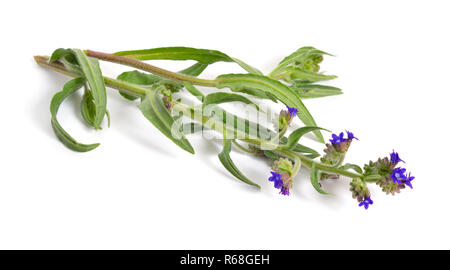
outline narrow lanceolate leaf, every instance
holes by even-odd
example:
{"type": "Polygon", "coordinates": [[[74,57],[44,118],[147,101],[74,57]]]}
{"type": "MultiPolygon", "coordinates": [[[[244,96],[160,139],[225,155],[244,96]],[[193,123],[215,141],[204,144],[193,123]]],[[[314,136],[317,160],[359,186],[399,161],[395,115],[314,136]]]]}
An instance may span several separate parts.
{"type": "Polygon", "coordinates": [[[363,173],[363,171],[360,166],[359,166],[355,164],[352,164],[348,163],[344,165],[339,168],[339,169],[346,170],[352,169],[357,172],[361,174],[363,173]]]}
{"type": "Polygon", "coordinates": [[[316,191],[320,193],[325,195],[330,194],[326,192],[322,190],[322,189],[319,182],[320,177],[319,172],[315,166],[315,163],[312,163],[312,165],[310,173],[310,178],[312,186],[314,187],[316,191]]]}
{"type": "Polygon", "coordinates": [[[327,130],[319,127],[309,126],[305,126],[307,127],[302,127],[297,129],[291,133],[288,137],[287,143],[280,148],[284,149],[288,149],[289,150],[294,148],[295,147],[302,136],[309,132],[317,130],[327,130]]]}
{"type": "Polygon", "coordinates": [[[172,128],[175,122],[173,118],[167,109],[164,105],[161,95],[155,90],[149,90],[146,96],[142,98],[142,102],[138,107],[146,118],[158,129],[167,137],[180,147],[190,153],[194,154],[194,150],[191,145],[188,141],[183,134],[176,134],[181,138],[176,138],[172,133],[172,128]]]}
{"type": "MultiPolygon", "coordinates": [[[[121,73],[117,78],[119,80],[134,84],[143,85],[150,87],[155,84],[159,82],[166,82],[166,84],[170,84],[172,92],[175,92],[182,88],[183,85],[178,82],[169,80],[156,75],[138,71],[134,70],[135,71],[129,71],[121,73]]],[[[197,63],[189,67],[178,72],[179,73],[191,76],[197,76],[201,74],[201,72],[208,66],[205,64],[197,63]]],[[[132,100],[139,98],[140,97],[130,95],[120,91],[119,92],[122,96],[127,99],[132,100]]]]}
{"type": "Polygon", "coordinates": [[[59,48],[54,51],[49,59],[50,64],[51,63],[65,57],[66,56],[72,53],[70,49],[59,48]]]}
{"type": "Polygon", "coordinates": [[[245,70],[251,74],[263,75],[263,73],[257,69],[236,58],[229,57],[231,58],[231,59],[245,70]]]}
{"type": "MultiPolygon", "coordinates": [[[[126,82],[141,85],[147,85],[149,86],[155,83],[160,81],[162,78],[156,75],[155,75],[134,70],[135,71],[130,71],[124,72],[117,76],[117,80],[125,81],[126,82]]],[[[125,93],[121,91],[119,91],[120,95],[129,100],[134,100],[138,98],[137,96],[133,96],[125,93]]]]}
{"type": "Polygon", "coordinates": [[[115,55],[124,56],[140,60],[154,60],[158,59],[171,60],[194,60],[199,62],[199,63],[208,65],[219,61],[226,62],[235,62],[248,72],[250,73],[263,75],[258,69],[257,69],[245,63],[238,59],[229,56],[219,51],[215,50],[201,49],[185,47],[164,47],[158,48],[139,50],[135,50],[116,52],[115,55]]]}
{"type": "Polygon", "coordinates": [[[102,73],[97,59],[87,57],[85,53],[78,49],[72,49],[73,52],[90,88],[95,105],[95,110],[94,125],[96,128],[100,128],[101,122],[105,118],[106,112],[106,106],[107,102],[106,97],[106,90],[104,82],[102,73]]]}
{"type": "Polygon", "coordinates": [[[95,128],[100,129],[101,123],[105,117],[106,113],[106,90],[101,70],[97,59],[88,57],[82,50],[76,49],[57,49],[50,58],[50,63],[63,58],[65,65],[71,65],[70,69],[80,73],[86,80],[91,90],[95,106],[95,115],[93,125],[95,128]]]}
{"type": "Polygon", "coordinates": [[[313,84],[296,83],[293,85],[289,87],[294,90],[301,98],[316,98],[342,94],[342,93],[341,89],[335,87],[323,85],[313,84]]]}
{"type": "Polygon", "coordinates": [[[207,95],[204,100],[203,105],[205,107],[212,104],[218,104],[230,102],[242,102],[247,104],[251,104],[255,106],[257,110],[259,110],[259,106],[249,99],[241,95],[232,93],[216,92],[207,95]]]}
{"type": "Polygon", "coordinates": [[[85,81],[83,78],[75,78],[65,84],[62,91],[59,92],[54,95],[51,101],[50,110],[52,116],[51,121],[52,127],[58,139],[66,146],[70,149],[75,151],[82,152],[86,152],[94,149],[100,145],[98,143],[92,144],[83,144],[78,142],[67,133],[61,126],[58,121],[56,116],[58,111],[61,104],[66,98],[79,89],[84,85],[85,81]]]}
{"type": "Polygon", "coordinates": [[[326,75],[322,73],[318,73],[310,71],[303,70],[299,68],[295,67],[287,67],[286,69],[285,67],[283,74],[284,74],[283,79],[289,82],[295,81],[308,82],[314,82],[330,80],[337,78],[337,76],[333,75],[326,75]]]}
{"type": "Polygon", "coordinates": [[[230,155],[231,149],[231,140],[227,139],[226,138],[223,142],[223,148],[222,152],[218,155],[219,159],[224,167],[234,176],[238,179],[247,184],[260,188],[260,186],[250,180],[245,176],[242,173],[235,165],[231,159],[230,155]]]}
{"type": "MultiPolygon", "coordinates": [[[[251,90],[269,94],[275,97],[287,106],[296,108],[299,112],[298,116],[306,126],[317,126],[315,121],[296,93],[286,85],[276,80],[263,76],[251,74],[226,74],[220,76],[217,78],[218,82],[217,88],[222,88],[227,87],[234,91],[240,91],[251,90]]],[[[324,142],[323,136],[317,129],[314,133],[320,142],[324,142]]]]}
{"type": "Polygon", "coordinates": [[[89,125],[94,127],[95,111],[95,106],[92,95],[90,90],[86,89],[86,90],[81,101],[81,113],[83,118],[86,122],[89,125]]]}
{"type": "Polygon", "coordinates": [[[201,92],[195,87],[190,83],[189,82],[185,82],[184,85],[187,91],[190,93],[200,101],[203,102],[204,98],[204,96],[202,92],[201,92]]]}
{"type": "Polygon", "coordinates": [[[178,72],[179,73],[195,77],[199,76],[206,68],[208,65],[209,64],[200,63],[198,62],[189,67],[178,72]]]}

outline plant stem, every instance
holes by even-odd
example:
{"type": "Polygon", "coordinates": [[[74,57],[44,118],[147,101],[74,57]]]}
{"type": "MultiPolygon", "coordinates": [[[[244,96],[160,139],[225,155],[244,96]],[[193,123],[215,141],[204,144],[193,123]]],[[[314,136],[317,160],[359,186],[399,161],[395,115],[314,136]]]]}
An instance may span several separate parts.
{"type": "Polygon", "coordinates": [[[362,174],[355,173],[340,169],[336,167],[313,161],[313,160],[307,157],[291,151],[283,150],[277,150],[276,152],[294,159],[295,157],[299,158],[302,162],[303,165],[309,168],[311,168],[312,164],[314,163],[316,168],[320,170],[328,172],[346,176],[352,178],[357,178],[355,177],[363,178],[362,174]]]}
{"type": "Polygon", "coordinates": [[[257,152],[249,149],[248,149],[240,144],[234,139],[233,138],[232,143],[241,150],[248,153],[253,154],[254,154],[257,152]]]}
{"type": "Polygon", "coordinates": [[[149,72],[153,74],[181,82],[188,82],[195,85],[214,87],[217,85],[217,80],[212,80],[202,79],[170,71],[151,65],[144,62],[127,57],[111,54],[89,50],[84,51],[88,56],[102,60],[132,67],[149,72]]]}
{"type": "MultiPolygon", "coordinates": [[[[104,77],[105,86],[106,85],[110,87],[124,92],[130,95],[140,97],[145,95],[148,90],[140,86],[125,82],[106,77],[104,77]]],[[[54,62],[50,63],[48,62],[49,58],[48,56],[35,56],[34,58],[37,63],[41,66],[48,68],[72,77],[81,77],[82,75],[75,72],[70,71],[66,69],[62,63],[58,62],[54,62]]]]}

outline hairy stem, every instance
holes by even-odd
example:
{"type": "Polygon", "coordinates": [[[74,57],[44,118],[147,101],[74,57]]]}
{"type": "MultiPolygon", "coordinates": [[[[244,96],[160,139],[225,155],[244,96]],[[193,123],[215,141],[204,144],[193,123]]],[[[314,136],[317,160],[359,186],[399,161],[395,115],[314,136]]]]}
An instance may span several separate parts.
{"type": "Polygon", "coordinates": [[[122,56],[89,50],[84,51],[88,56],[102,60],[132,67],[157,75],[174,80],[181,82],[188,82],[195,85],[214,87],[217,85],[217,80],[212,80],[202,79],[178,73],[169,71],[149,64],[141,61],[126,57],[122,56]]]}

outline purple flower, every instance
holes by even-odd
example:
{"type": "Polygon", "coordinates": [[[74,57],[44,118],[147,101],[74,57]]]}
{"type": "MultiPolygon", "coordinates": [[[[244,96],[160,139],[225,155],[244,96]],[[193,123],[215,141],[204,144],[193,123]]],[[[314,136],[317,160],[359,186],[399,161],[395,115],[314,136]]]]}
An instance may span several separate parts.
{"type": "Polygon", "coordinates": [[[279,192],[280,194],[289,196],[290,195],[289,188],[285,187],[286,186],[282,186],[280,192],[279,192]]]}
{"type": "Polygon", "coordinates": [[[368,209],[369,205],[373,204],[373,200],[370,197],[370,196],[366,198],[359,204],[360,207],[363,206],[366,208],[364,209],[368,209]]]}
{"type": "Polygon", "coordinates": [[[411,184],[411,181],[415,179],[415,177],[410,175],[412,174],[410,172],[403,182],[405,184],[411,188],[411,189],[413,188],[411,184]]]}
{"type": "Polygon", "coordinates": [[[168,103],[164,106],[168,109],[172,108],[171,107],[171,105],[172,104],[168,103]]]}
{"type": "Polygon", "coordinates": [[[292,117],[296,116],[298,114],[298,110],[294,107],[290,108],[292,107],[286,106],[287,107],[289,116],[292,117]]]}
{"type": "Polygon", "coordinates": [[[402,162],[404,163],[404,161],[400,158],[398,153],[393,150],[392,154],[391,152],[390,155],[390,161],[392,164],[396,164],[401,161],[402,162]]]}
{"type": "Polygon", "coordinates": [[[268,179],[269,181],[274,182],[274,187],[278,189],[282,188],[283,184],[283,182],[281,178],[281,174],[280,174],[276,172],[271,171],[272,176],[268,179]]]}
{"type": "Polygon", "coordinates": [[[332,134],[332,139],[328,140],[332,143],[337,145],[341,144],[341,143],[346,141],[345,137],[344,139],[344,134],[345,133],[341,132],[338,137],[336,134],[332,134]]]}
{"type": "Polygon", "coordinates": [[[351,140],[353,139],[360,140],[358,138],[354,137],[354,134],[353,133],[346,130],[347,136],[347,140],[351,140]]]}
{"type": "MultiPolygon", "coordinates": [[[[402,180],[404,180],[408,177],[404,174],[406,173],[406,169],[404,168],[399,168],[401,167],[393,169],[393,170],[391,174],[392,181],[395,183],[402,184],[402,180]]],[[[413,178],[414,180],[414,177],[413,178]]]]}

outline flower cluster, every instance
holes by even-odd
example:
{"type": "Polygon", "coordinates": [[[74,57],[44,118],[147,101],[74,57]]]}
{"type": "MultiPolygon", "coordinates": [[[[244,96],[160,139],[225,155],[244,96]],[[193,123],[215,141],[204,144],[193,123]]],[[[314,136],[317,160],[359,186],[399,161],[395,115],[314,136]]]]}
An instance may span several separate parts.
{"type": "Polygon", "coordinates": [[[326,149],[324,149],[325,155],[321,159],[322,162],[327,164],[334,165],[339,164],[343,159],[345,154],[348,150],[350,146],[353,139],[360,140],[356,138],[352,132],[346,131],[347,136],[346,139],[343,131],[339,135],[333,134],[330,140],[331,144],[326,144],[326,149]]]}
{"type": "Polygon", "coordinates": [[[364,175],[369,177],[372,176],[379,176],[376,184],[382,188],[382,190],[388,194],[393,194],[398,193],[407,186],[413,188],[411,181],[416,178],[410,174],[412,173],[407,173],[405,168],[397,167],[398,163],[404,162],[399,156],[399,154],[393,150],[394,151],[390,153],[390,157],[380,158],[375,162],[370,162],[364,166],[365,171],[364,175]]]}
{"type": "Polygon", "coordinates": [[[274,186],[276,189],[280,189],[280,194],[285,195],[290,195],[290,189],[292,186],[292,171],[293,165],[291,161],[289,159],[285,158],[281,158],[278,160],[274,161],[274,164],[271,173],[271,177],[267,178],[271,182],[273,182],[274,186]]]}
{"type": "Polygon", "coordinates": [[[370,192],[365,182],[360,178],[354,178],[350,183],[350,190],[352,193],[352,197],[355,198],[359,202],[359,206],[364,206],[366,210],[369,206],[370,205],[374,203],[370,197],[370,192]]]}
{"type": "Polygon", "coordinates": [[[292,107],[286,106],[287,110],[281,110],[278,120],[278,123],[276,123],[278,126],[278,130],[280,131],[285,129],[289,126],[293,119],[294,118],[299,114],[299,110],[294,107],[292,107]]]}
{"type": "Polygon", "coordinates": [[[320,69],[320,65],[319,65],[323,60],[323,56],[321,55],[310,55],[310,56],[302,61],[297,61],[295,64],[295,66],[304,70],[311,72],[318,72],[320,69]]]}

